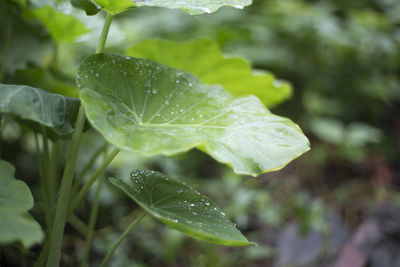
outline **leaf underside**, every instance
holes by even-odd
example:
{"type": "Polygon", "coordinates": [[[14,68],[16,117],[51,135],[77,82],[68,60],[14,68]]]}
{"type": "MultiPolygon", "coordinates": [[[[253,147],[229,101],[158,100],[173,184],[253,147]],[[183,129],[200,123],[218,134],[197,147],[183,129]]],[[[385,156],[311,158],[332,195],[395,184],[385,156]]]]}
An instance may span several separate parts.
{"type": "Polygon", "coordinates": [[[42,125],[46,127],[54,137],[61,137],[70,135],[73,131],[76,118],[80,103],[79,99],[68,97],[62,95],[50,93],[41,89],[33,87],[21,85],[16,85],[0,84],[0,113],[9,114],[15,116],[24,121],[35,130],[40,130],[42,125]]]}
{"type": "Polygon", "coordinates": [[[111,178],[111,182],[117,187],[122,190],[149,213],[171,228],[198,239],[209,242],[229,246],[245,246],[253,244],[246,239],[236,228],[214,202],[199,193],[190,187],[182,183],[168,177],[158,172],[150,171],[134,171],[131,175],[130,180],[126,182],[120,179],[111,178]]]}
{"type": "Polygon", "coordinates": [[[155,7],[161,7],[173,9],[183,9],[192,15],[197,15],[207,13],[212,13],[216,11],[223,6],[231,6],[241,9],[249,5],[253,2],[250,0],[183,0],[179,1],[171,0],[108,0],[95,0],[98,4],[102,6],[107,12],[114,15],[123,12],[132,7],[144,7],[148,6],[155,7]]]}
{"type": "Polygon", "coordinates": [[[85,105],[87,117],[93,126],[110,142],[122,149],[149,155],[163,154],[170,155],[186,151],[196,147],[206,152],[219,161],[232,166],[235,172],[255,176],[261,173],[281,168],[291,160],[309,149],[309,143],[297,125],[287,119],[271,114],[259,100],[253,96],[236,98],[225,91],[222,87],[203,84],[194,76],[189,73],[162,65],[150,60],[127,57],[111,54],[97,54],[87,57],[79,68],[77,83],[81,98],[85,105]]]}
{"type": "Polygon", "coordinates": [[[0,244],[8,244],[19,240],[25,247],[29,247],[36,243],[40,242],[43,238],[43,234],[40,225],[26,212],[33,207],[33,197],[27,185],[21,181],[15,180],[14,175],[14,169],[12,165],[0,159],[0,239],[0,244]]]}
{"type": "Polygon", "coordinates": [[[94,4],[91,0],[71,0],[71,4],[75,7],[84,10],[86,13],[86,15],[91,16],[97,14],[101,9],[94,4]]]}
{"type": "Polygon", "coordinates": [[[162,40],[146,40],[134,46],[127,51],[127,55],[135,57],[151,59],[165,65],[190,72],[200,79],[203,82],[209,84],[218,84],[233,95],[241,96],[253,94],[259,98],[266,106],[271,107],[279,104],[290,97],[291,93],[291,87],[287,82],[279,81],[270,73],[263,71],[257,71],[257,73],[252,73],[251,65],[247,60],[240,58],[230,58],[224,57],[217,44],[206,38],[199,38],[185,42],[173,42],[162,40]]]}

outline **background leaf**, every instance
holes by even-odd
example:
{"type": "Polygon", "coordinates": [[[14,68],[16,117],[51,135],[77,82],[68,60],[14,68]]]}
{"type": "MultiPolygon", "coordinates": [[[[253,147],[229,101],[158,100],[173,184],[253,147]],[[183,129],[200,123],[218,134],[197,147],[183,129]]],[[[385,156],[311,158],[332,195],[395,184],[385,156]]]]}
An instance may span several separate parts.
{"type": "Polygon", "coordinates": [[[46,126],[50,131],[52,133],[58,136],[63,136],[71,134],[73,131],[76,118],[80,103],[79,99],[67,97],[62,95],[54,94],[48,92],[41,89],[28,86],[0,84],[0,113],[4,113],[11,114],[23,120],[27,120],[28,124],[35,129],[40,129],[40,124],[46,126]]]}
{"type": "Polygon", "coordinates": [[[122,149],[138,152],[148,155],[162,154],[171,155],[197,147],[206,152],[219,161],[229,164],[238,173],[254,175],[281,168],[291,160],[309,149],[308,141],[297,125],[287,119],[271,114],[255,96],[235,98],[220,87],[202,84],[199,80],[189,73],[161,65],[151,60],[130,58],[109,54],[90,55],[79,67],[77,83],[81,98],[85,105],[87,117],[95,128],[101,132],[107,140],[122,149]]]}
{"type": "Polygon", "coordinates": [[[192,188],[176,180],[169,178],[161,173],[152,171],[133,171],[129,182],[122,181],[124,180],[111,178],[111,182],[134,200],[148,212],[155,217],[168,226],[195,238],[205,241],[230,246],[243,246],[252,245],[247,240],[226,217],[224,213],[218,208],[214,202],[199,193],[192,188]]]}
{"type": "Polygon", "coordinates": [[[108,12],[113,14],[117,14],[122,12],[126,10],[131,7],[137,6],[139,7],[144,6],[165,7],[163,8],[179,9],[177,8],[183,9],[192,15],[195,15],[207,13],[211,13],[217,11],[220,7],[225,6],[231,6],[242,9],[246,6],[251,4],[253,2],[250,0],[185,0],[181,1],[167,0],[154,0],[150,1],[136,0],[94,0],[99,4],[108,12]]]}
{"type": "Polygon", "coordinates": [[[14,167],[10,164],[0,159],[0,240],[0,244],[5,244],[17,241],[21,241],[25,247],[29,247],[36,243],[40,242],[43,238],[43,234],[40,225],[26,212],[33,207],[33,197],[27,185],[23,182],[14,179],[14,167]]]}
{"type": "Polygon", "coordinates": [[[71,0],[71,4],[75,7],[84,10],[88,16],[94,15],[98,13],[101,9],[94,4],[91,0],[71,0]]]}
{"type": "Polygon", "coordinates": [[[45,25],[53,39],[58,43],[73,43],[80,35],[90,32],[84,25],[84,24],[72,16],[68,15],[56,10],[49,6],[34,9],[30,12],[45,25]]]}
{"type": "Polygon", "coordinates": [[[264,71],[260,71],[253,73],[249,62],[241,58],[230,58],[224,57],[217,44],[207,38],[202,38],[182,43],[165,41],[163,40],[146,40],[134,46],[128,50],[127,54],[134,57],[145,58],[151,59],[163,64],[190,72],[195,75],[203,82],[209,84],[218,84],[223,86],[228,92],[239,96],[252,94],[257,96],[264,104],[270,107],[278,104],[290,97],[291,92],[291,88],[289,84],[275,79],[273,75],[264,71]]]}
{"type": "Polygon", "coordinates": [[[63,80],[59,78],[47,69],[43,69],[31,67],[20,70],[16,70],[15,75],[19,82],[31,86],[44,89],[52,93],[59,94],[66,96],[73,97],[78,97],[78,92],[76,88],[70,84],[63,80]]]}

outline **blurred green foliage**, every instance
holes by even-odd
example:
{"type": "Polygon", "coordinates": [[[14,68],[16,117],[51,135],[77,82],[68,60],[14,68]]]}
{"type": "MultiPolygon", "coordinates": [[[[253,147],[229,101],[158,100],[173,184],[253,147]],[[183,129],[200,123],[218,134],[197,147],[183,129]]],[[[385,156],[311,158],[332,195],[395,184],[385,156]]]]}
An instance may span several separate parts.
{"type": "MultiPolygon", "coordinates": [[[[184,11],[155,8],[134,9],[117,17],[111,28],[109,43],[111,50],[122,53],[135,44],[147,38],[163,38],[175,41],[186,41],[202,35],[215,40],[226,55],[247,57],[255,68],[273,72],[278,78],[288,80],[293,86],[293,96],[289,101],[274,109],[276,113],[294,118],[311,139],[312,150],[302,159],[280,172],[262,176],[257,179],[239,177],[198,151],[171,158],[154,157],[145,159],[121,154],[114,164],[114,174],[125,175],[134,168],[151,168],[160,170],[173,177],[186,177],[201,193],[206,193],[218,203],[258,247],[251,247],[240,250],[223,248],[195,242],[170,229],[163,228],[154,221],[145,219],[125,245],[118,250],[112,266],[270,266],[275,251],[270,246],[276,244],[276,234],[287,221],[297,221],[305,234],[311,229],[324,230],[324,219],[331,208],[340,212],[349,226],[354,226],[364,218],[367,208],[382,200],[400,203],[397,188],[383,186],[399,184],[400,112],[400,0],[254,0],[252,6],[239,11],[228,7],[223,8],[214,14],[190,17],[184,11]]],[[[39,20],[27,19],[19,5],[27,2],[0,0],[0,23],[14,26],[0,27],[0,60],[7,62],[4,72],[5,81],[9,83],[21,83],[68,95],[76,95],[74,80],[78,64],[85,56],[93,51],[99,35],[102,13],[81,21],[90,32],[81,36],[73,43],[56,44],[39,20]]],[[[95,237],[93,262],[111,246],[133,214],[121,221],[121,216],[131,210],[131,202],[110,186],[102,194],[99,224],[95,237]],[[126,199],[125,205],[116,205],[119,199],[126,199]]],[[[31,0],[27,4],[33,8],[42,8],[47,4],[79,21],[84,15],[84,11],[72,8],[68,2],[31,0]]],[[[24,143],[32,143],[32,136],[10,122],[3,136],[4,145],[15,143],[15,135],[21,135],[24,143]]],[[[82,246],[81,236],[69,228],[69,247],[77,254],[82,246]]],[[[85,152],[100,142],[97,134],[90,132],[80,162],[87,162],[89,156],[85,152]]],[[[3,156],[13,162],[18,156],[18,151],[2,149],[3,156]]],[[[25,157],[17,166],[28,166],[25,171],[36,171],[25,157]]],[[[90,204],[90,198],[79,214],[85,221],[87,217],[84,211],[90,204]]],[[[20,151],[29,150],[27,146],[19,145],[20,151]]],[[[34,185],[37,181],[27,181],[34,185]]]]}

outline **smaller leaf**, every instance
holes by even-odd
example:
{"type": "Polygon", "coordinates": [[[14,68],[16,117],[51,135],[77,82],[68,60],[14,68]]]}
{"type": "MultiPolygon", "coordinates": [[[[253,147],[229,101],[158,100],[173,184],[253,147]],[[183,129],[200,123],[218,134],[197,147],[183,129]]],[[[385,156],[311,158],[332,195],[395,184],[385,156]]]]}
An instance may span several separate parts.
{"type": "Polygon", "coordinates": [[[74,126],[80,103],[79,99],[68,97],[62,95],[54,94],[38,88],[28,86],[0,84],[0,113],[4,113],[13,115],[22,120],[26,120],[33,129],[40,129],[40,125],[46,126],[50,132],[58,137],[62,137],[70,134],[74,131],[74,126]]]}
{"type": "Polygon", "coordinates": [[[33,9],[32,14],[44,24],[48,30],[53,39],[58,43],[72,43],[81,35],[89,32],[89,30],[78,20],[72,16],[68,15],[56,10],[49,6],[45,6],[45,7],[33,9]]]}
{"type": "Polygon", "coordinates": [[[171,228],[198,239],[209,242],[229,246],[245,246],[255,244],[248,241],[217,206],[213,201],[202,195],[192,188],[176,180],[169,178],[161,173],[153,171],[142,171],[138,170],[131,173],[130,181],[126,182],[120,179],[110,178],[111,183],[123,191],[141,206],[149,213],[171,228]]]}
{"type": "Polygon", "coordinates": [[[96,15],[101,9],[97,6],[90,0],[71,0],[71,4],[75,7],[84,10],[88,16],[96,15]]]}
{"type": "Polygon", "coordinates": [[[24,247],[29,247],[36,243],[40,242],[43,238],[43,234],[40,225],[26,212],[33,207],[33,197],[27,185],[21,181],[15,180],[14,175],[15,170],[13,166],[7,162],[0,160],[0,239],[0,244],[6,244],[17,241],[21,241],[24,247]]]}

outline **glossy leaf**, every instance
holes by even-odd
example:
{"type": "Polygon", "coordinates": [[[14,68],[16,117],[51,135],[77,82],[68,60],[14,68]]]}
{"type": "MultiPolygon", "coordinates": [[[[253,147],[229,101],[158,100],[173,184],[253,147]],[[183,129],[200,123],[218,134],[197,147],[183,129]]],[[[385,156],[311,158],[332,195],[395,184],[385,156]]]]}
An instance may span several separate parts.
{"type": "Polygon", "coordinates": [[[214,202],[202,195],[192,188],[176,180],[170,178],[158,172],[150,171],[134,171],[131,175],[130,180],[126,182],[120,179],[111,178],[111,183],[123,191],[149,213],[168,226],[192,237],[205,241],[230,246],[246,246],[251,244],[236,228],[214,202]]]}
{"type": "Polygon", "coordinates": [[[74,129],[74,125],[79,107],[80,103],[79,99],[64,96],[47,92],[41,89],[28,86],[0,84],[0,113],[10,114],[28,122],[34,129],[40,129],[40,125],[46,126],[50,131],[52,133],[58,136],[63,136],[71,134],[74,129]]]}
{"type": "Polygon", "coordinates": [[[107,140],[119,148],[148,155],[162,154],[171,155],[197,147],[206,152],[219,161],[231,165],[237,173],[254,175],[281,168],[291,160],[309,149],[308,141],[297,125],[287,119],[271,114],[255,96],[235,98],[219,86],[205,85],[189,73],[168,67],[147,59],[138,59],[110,54],[96,54],[84,60],[79,69],[77,83],[81,98],[85,105],[87,117],[93,126],[104,135],[107,140]]]}
{"type": "Polygon", "coordinates": [[[26,247],[29,247],[36,243],[40,242],[43,238],[43,233],[40,226],[27,212],[29,210],[33,207],[33,197],[27,185],[21,181],[15,180],[14,175],[15,170],[13,166],[7,162],[0,160],[0,239],[0,244],[7,244],[12,242],[19,241],[26,247]]]}
{"type": "Polygon", "coordinates": [[[160,40],[147,40],[129,49],[127,54],[134,57],[145,58],[151,59],[168,66],[188,71],[195,75],[203,82],[209,84],[218,84],[223,86],[228,92],[239,96],[252,94],[258,97],[266,106],[275,106],[290,97],[291,93],[291,88],[288,83],[275,79],[273,75],[264,71],[252,72],[251,66],[247,60],[240,58],[230,58],[224,57],[218,46],[212,41],[206,38],[202,38],[182,43],[172,42],[160,40]]]}
{"type": "Polygon", "coordinates": [[[241,9],[249,5],[253,2],[250,0],[184,0],[180,1],[168,0],[150,0],[152,1],[144,0],[94,0],[99,4],[108,12],[112,14],[117,14],[122,12],[128,9],[128,8],[137,6],[140,7],[144,6],[161,7],[175,9],[183,9],[192,15],[197,15],[207,13],[211,13],[217,11],[220,7],[225,6],[231,6],[241,9]]]}
{"type": "Polygon", "coordinates": [[[101,9],[97,6],[90,0],[71,0],[71,4],[75,7],[84,10],[88,16],[94,15],[98,13],[101,9]]]}
{"type": "Polygon", "coordinates": [[[69,43],[73,42],[81,35],[89,32],[89,30],[78,20],[72,16],[63,13],[55,10],[49,6],[34,9],[30,12],[45,25],[53,39],[59,43],[69,43]]]}

